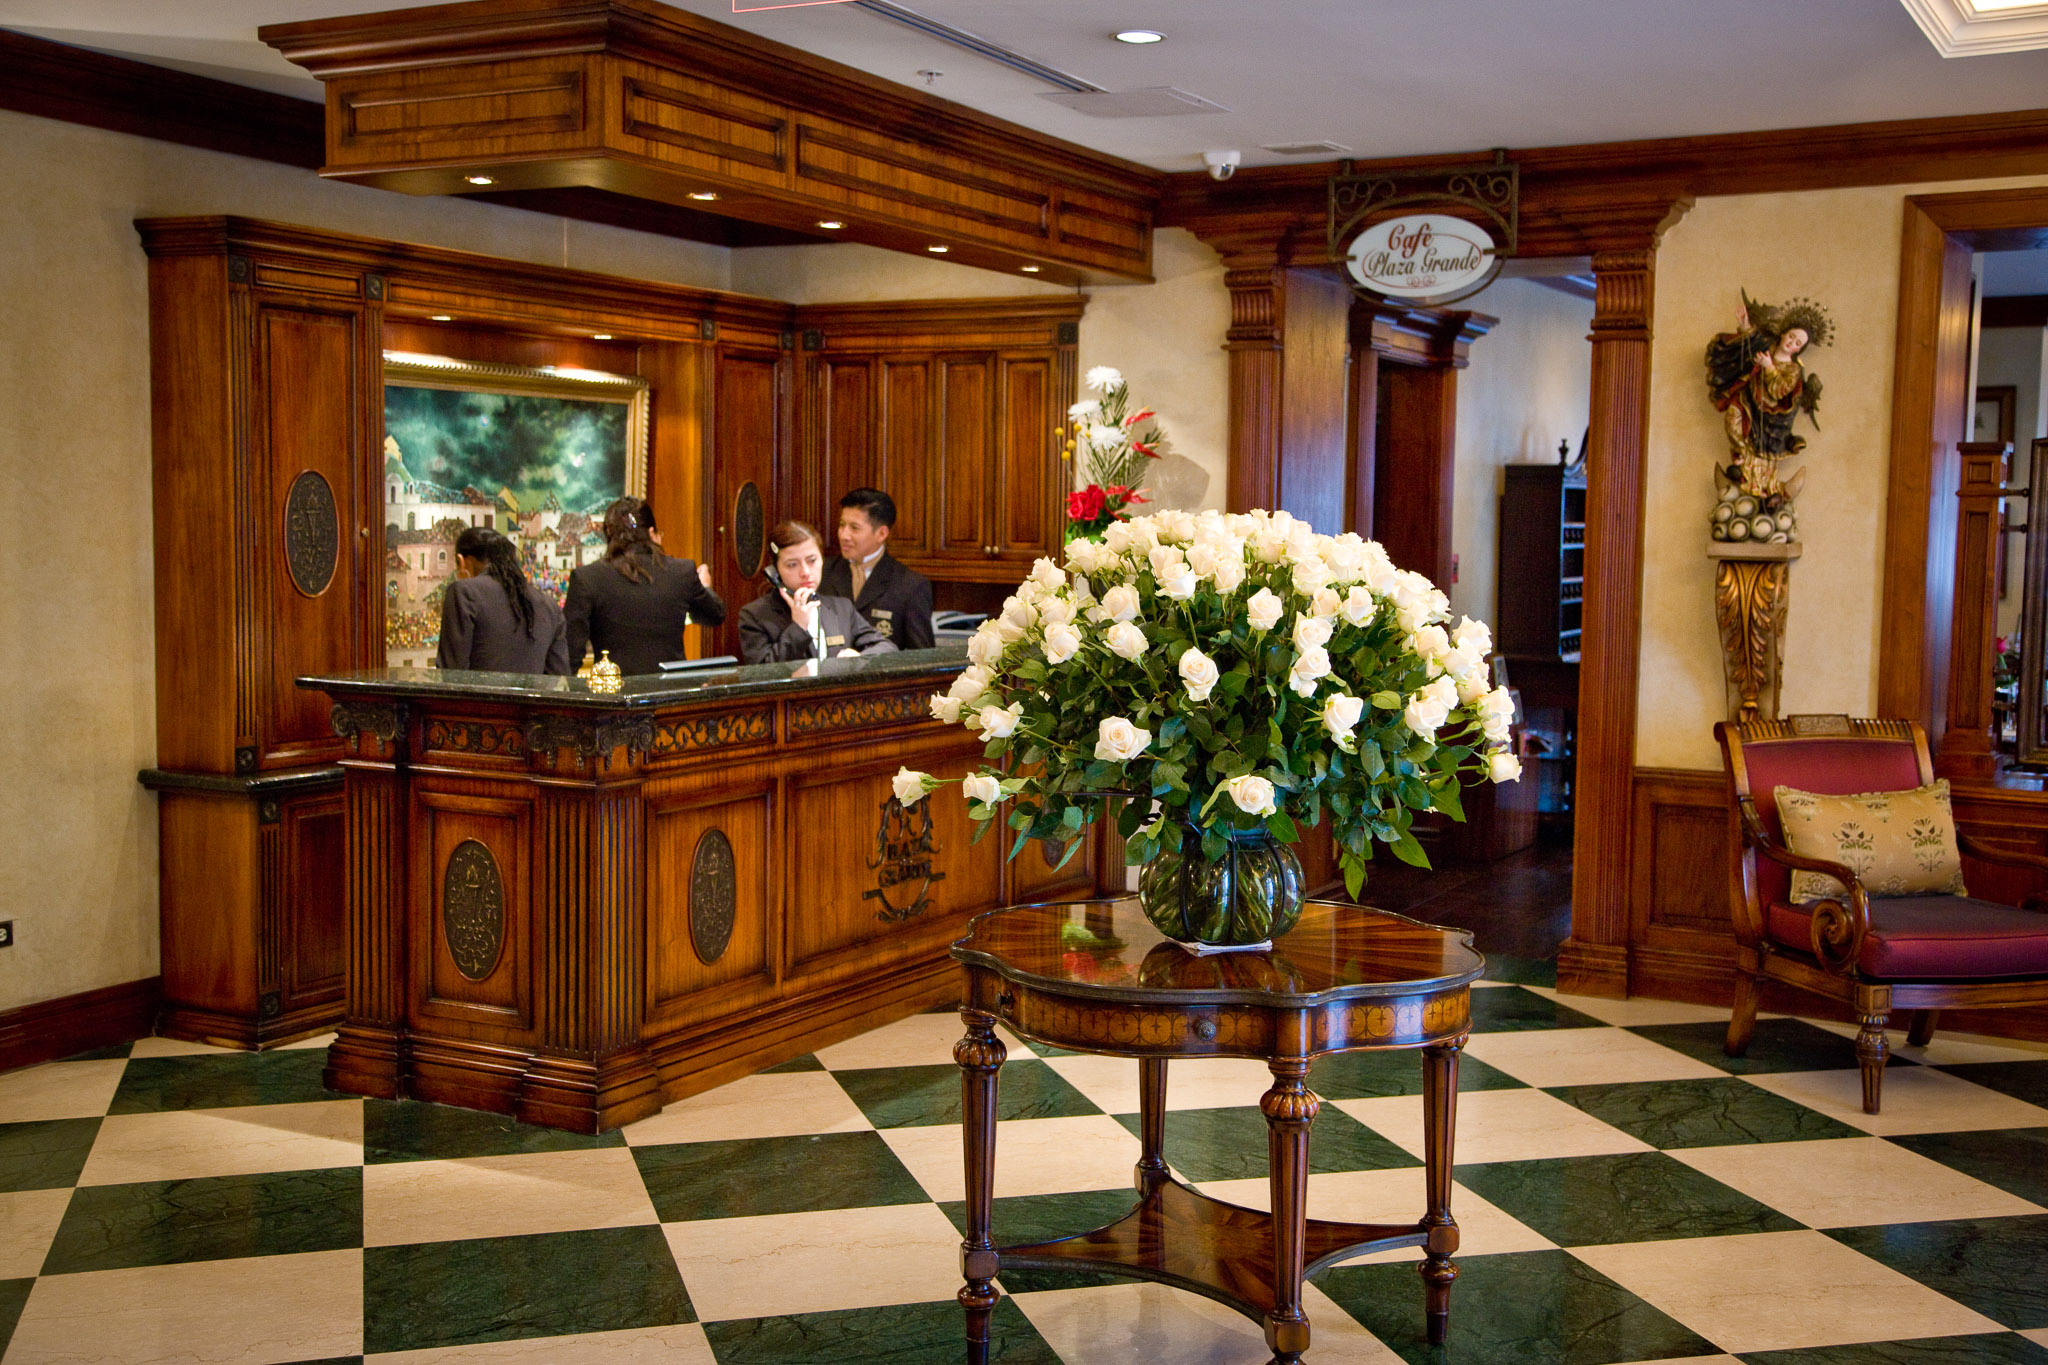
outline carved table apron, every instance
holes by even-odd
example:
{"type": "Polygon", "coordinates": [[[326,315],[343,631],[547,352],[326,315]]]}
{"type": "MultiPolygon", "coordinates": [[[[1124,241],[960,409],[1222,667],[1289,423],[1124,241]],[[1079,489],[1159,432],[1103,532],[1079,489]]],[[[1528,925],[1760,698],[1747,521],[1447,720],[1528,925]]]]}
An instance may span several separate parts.
{"type": "Polygon", "coordinates": [[[1266,951],[1197,956],[1166,940],[1127,899],[1011,908],[979,916],[952,950],[965,972],[961,1013],[967,1030],[954,1052],[962,1071],[967,1221],[962,1259],[969,1365],[986,1365],[997,1274],[1006,1269],[1097,1269],[1162,1282],[1216,1299],[1262,1322],[1276,1365],[1295,1365],[1310,1342],[1300,1289],[1304,1274],[1370,1252],[1419,1245],[1428,1340],[1444,1340],[1458,1234],[1450,1209],[1458,1057],[1470,1026],[1469,987],[1484,967],[1468,936],[1379,910],[1310,901],[1297,926],[1266,951]],[[1007,1054],[996,1024],[1020,1036],[1071,1050],[1136,1058],[1140,1069],[1141,1139],[1133,1211],[1103,1228],[1051,1241],[997,1248],[991,1237],[998,1072],[1007,1054]],[[1427,1208],[1413,1224],[1354,1224],[1305,1219],[1309,1131],[1321,1104],[1308,1085],[1313,1057],[1342,1050],[1422,1047],[1427,1208]],[[1171,1177],[1163,1155],[1167,1063],[1172,1057],[1254,1057],[1266,1061],[1274,1081],[1260,1101],[1269,1131],[1271,1215],[1214,1200],[1171,1177]]]}

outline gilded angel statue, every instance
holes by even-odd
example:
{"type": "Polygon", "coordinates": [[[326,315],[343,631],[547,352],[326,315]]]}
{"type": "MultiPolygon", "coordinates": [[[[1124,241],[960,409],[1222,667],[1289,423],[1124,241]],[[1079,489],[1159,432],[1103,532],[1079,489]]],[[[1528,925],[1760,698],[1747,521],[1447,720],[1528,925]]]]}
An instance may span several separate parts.
{"type": "Polygon", "coordinates": [[[1828,344],[1833,323],[1821,305],[1802,297],[1777,308],[1757,303],[1744,293],[1736,331],[1716,335],[1706,348],[1707,381],[1714,407],[1721,412],[1731,459],[1720,471],[1723,480],[1758,500],[1766,510],[1775,511],[1796,495],[1805,475],[1803,470],[1787,481],[1780,478],[1779,461],[1804,449],[1805,439],[1792,431],[1796,416],[1803,411],[1816,428],[1821,386],[1819,378],[1806,370],[1799,357],[1811,346],[1828,344]]]}

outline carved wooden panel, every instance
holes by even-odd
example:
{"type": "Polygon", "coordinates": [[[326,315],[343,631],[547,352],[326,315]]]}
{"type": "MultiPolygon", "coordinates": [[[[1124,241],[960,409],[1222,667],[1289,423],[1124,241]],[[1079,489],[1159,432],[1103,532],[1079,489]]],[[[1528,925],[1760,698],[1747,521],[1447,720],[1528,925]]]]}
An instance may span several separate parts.
{"type": "Polygon", "coordinates": [[[613,67],[623,145],[662,162],[716,172],[740,180],[779,185],[786,180],[790,151],[789,113],[785,108],[740,91],[636,62],[620,62],[613,67]]]}
{"type": "Polygon", "coordinates": [[[927,553],[935,543],[931,491],[934,444],[930,407],[932,361],[927,358],[884,357],[880,362],[878,390],[877,477],[897,503],[898,519],[890,540],[891,553],[901,558],[927,553]]]}
{"type": "Polygon", "coordinates": [[[701,836],[692,856],[687,896],[690,936],[693,949],[705,964],[715,964],[729,945],[737,909],[737,870],[733,846],[723,830],[713,827],[701,836]]]}
{"type": "Polygon", "coordinates": [[[766,531],[789,512],[781,492],[786,433],[783,418],[787,360],[781,352],[744,351],[720,346],[716,364],[713,412],[713,506],[721,510],[734,509],[733,521],[720,517],[711,560],[715,587],[732,611],[726,623],[713,632],[715,652],[738,655],[737,608],[760,594],[759,559],[749,566],[740,553],[753,547],[740,543],[743,486],[752,483],[765,507],[762,530],[766,531]]]}
{"type": "Polygon", "coordinates": [[[395,73],[338,87],[328,123],[331,165],[354,165],[387,163],[449,150],[505,152],[571,144],[564,139],[582,133],[587,125],[587,58],[564,55],[516,64],[426,68],[395,73]]]}
{"type": "Polygon", "coordinates": [[[895,492],[882,476],[875,450],[876,405],[874,399],[875,360],[870,356],[843,358],[824,356],[816,358],[810,437],[816,452],[819,485],[816,512],[820,529],[829,533],[836,522],[837,497],[855,487],[872,486],[895,492]]]}
{"type": "Polygon", "coordinates": [[[992,367],[991,357],[943,357],[938,363],[937,446],[932,494],[934,508],[938,508],[938,536],[932,548],[936,554],[953,558],[986,559],[990,540],[985,514],[990,495],[992,367]]]}
{"type": "Polygon", "coordinates": [[[488,846],[472,838],[459,843],[451,853],[441,875],[441,925],[444,943],[457,969],[471,981],[483,981],[497,968],[503,950],[505,924],[503,879],[488,846]]]}
{"type": "Polygon", "coordinates": [[[899,692],[864,692],[850,696],[811,700],[798,699],[788,703],[787,729],[790,738],[841,731],[876,729],[930,720],[929,689],[912,689],[899,692]]]}
{"type": "Polygon", "coordinates": [[[487,1023],[496,1028],[524,1028],[535,1007],[531,989],[533,888],[531,884],[533,807],[528,799],[482,794],[493,788],[468,779],[417,779],[413,802],[418,840],[414,857],[414,905],[422,911],[412,924],[415,980],[414,1011],[424,1016],[487,1023]]]}
{"type": "Polygon", "coordinates": [[[429,716],[421,725],[422,745],[419,756],[422,761],[453,762],[476,766],[512,767],[524,765],[527,749],[524,728],[515,720],[437,716],[429,716]]]}
{"type": "Polygon", "coordinates": [[[736,799],[705,799],[703,795],[649,799],[647,819],[647,918],[648,1008],[657,1012],[706,988],[749,978],[766,978],[770,943],[769,915],[773,892],[769,852],[773,788],[758,781],[736,799]],[[707,879],[705,845],[713,840],[722,845],[727,887],[723,894],[724,943],[709,954],[705,921],[714,918],[699,885],[707,879]]]}
{"type": "Polygon", "coordinates": [[[771,706],[711,714],[658,719],[653,724],[653,755],[663,757],[766,742],[774,738],[774,710],[771,706]]]}
{"type": "Polygon", "coordinates": [[[1730,902],[1730,826],[1724,776],[1716,772],[1639,768],[1634,778],[1633,851],[1630,868],[1631,943],[1642,944],[1668,940],[1673,932],[1732,938],[1730,902]]]}
{"type": "Polygon", "coordinates": [[[1010,240],[1028,249],[1041,247],[1050,239],[1050,185],[995,169],[982,162],[848,124],[806,119],[798,129],[795,176],[797,190],[882,208],[898,219],[937,227],[960,226],[976,231],[976,235],[1010,240]]]}
{"type": "Polygon", "coordinates": [[[280,939],[278,984],[283,996],[281,1011],[288,1013],[311,1002],[340,999],[346,980],[346,804],[339,791],[312,798],[279,803],[285,858],[284,893],[290,898],[279,914],[280,939]]]}
{"type": "Polygon", "coordinates": [[[1062,400],[1055,386],[1055,366],[1051,356],[1002,357],[999,366],[1001,436],[991,503],[990,543],[1004,553],[1026,562],[1055,544],[1060,533],[1054,529],[1057,485],[1072,472],[1056,457],[1053,429],[1063,421],[1068,400],[1062,400]]]}

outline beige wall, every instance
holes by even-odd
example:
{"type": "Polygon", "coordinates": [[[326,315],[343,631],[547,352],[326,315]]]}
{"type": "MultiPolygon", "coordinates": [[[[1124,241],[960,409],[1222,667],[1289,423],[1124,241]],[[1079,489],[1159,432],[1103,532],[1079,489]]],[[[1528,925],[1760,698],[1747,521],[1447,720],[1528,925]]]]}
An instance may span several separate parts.
{"type": "Polygon", "coordinates": [[[1528,279],[1502,280],[1460,306],[1498,317],[1498,326],[1470,347],[1470,364],[1458,377],[1452,545],[1459,558],[1459,581],[1449,589],[1454,611],[1494,623],[1497,602],[1498,514],[1503,465],[1518,463],[1555,463],[1559,440],[1568,440],[1576,452],[1589,415],[1591,349],[1587,337],[1592,315],[1592,303],[1528,279]]]}
{"type": "Polygon", "coordinates": [[[1646,766],[1719,768],[1711,725],[1725,714],[1705,526],[1714,498],[1712,467],[1725,445],[1704,385],[1703,350],[1713,334],[1733,327],[1742,289],[1766,303],[1806,295],[1828,306],[1838,331],[1832,345],[1808,352],[1809,368],[1825,381],[1818,432],[1799,422],[1809,444],[1803,462],[1811,471],[1798,505],[1805,556],[1793,567],[1782,706],[1786,712],[1872,713],[1876,694],[1879,601],[1903,199],[1909,195],[2048,183],[2043,177],[1703,199],[1668,233],[1658,254],[1648,440],[1637,763],[1646,766]]]}

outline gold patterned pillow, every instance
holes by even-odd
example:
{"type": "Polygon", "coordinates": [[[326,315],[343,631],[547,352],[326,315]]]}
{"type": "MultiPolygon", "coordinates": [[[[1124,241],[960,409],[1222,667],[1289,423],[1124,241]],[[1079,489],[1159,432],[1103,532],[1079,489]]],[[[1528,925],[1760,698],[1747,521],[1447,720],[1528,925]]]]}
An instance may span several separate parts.
{"type": "MultiPolygon", "coordinates": [[[[1775,795],[1786,847],[1793,853],[1847,864],[1873,898],[1935,893],[1966,895],[1947,779],[1941,780],[1913,790],[1830,796],[1779,786],[1775,795]]],[[[1843,896],[1847,892],[1833,876],[1797,869],[1791,875],[1790,898],[1795,902],[1843,896]]]]}

